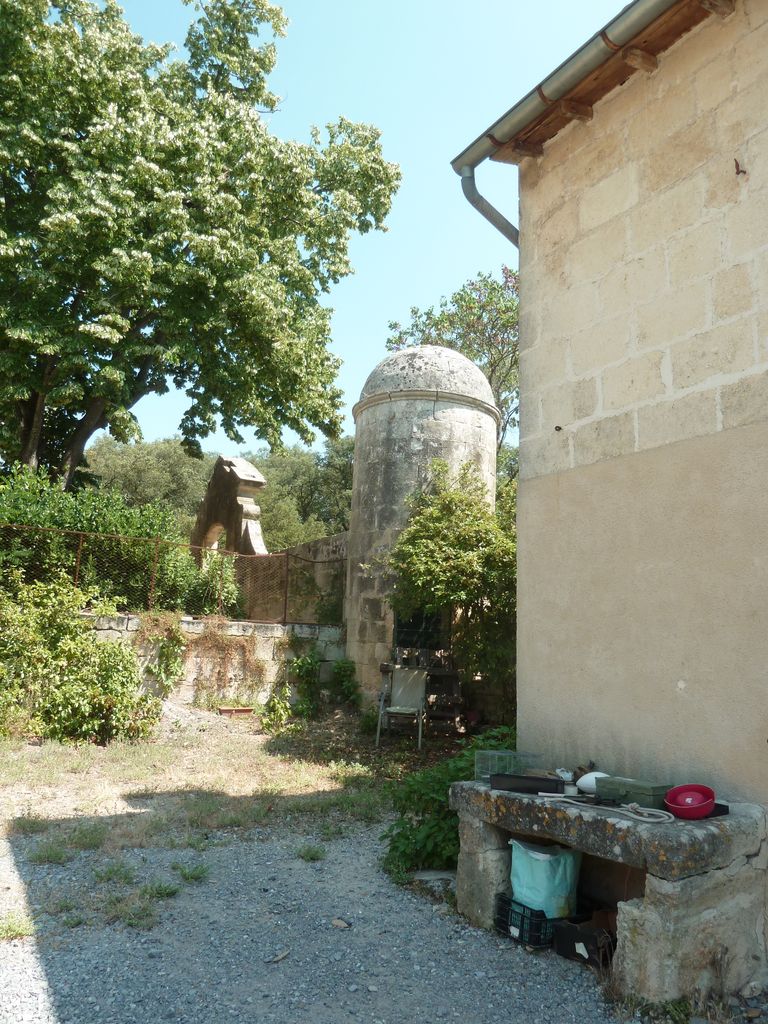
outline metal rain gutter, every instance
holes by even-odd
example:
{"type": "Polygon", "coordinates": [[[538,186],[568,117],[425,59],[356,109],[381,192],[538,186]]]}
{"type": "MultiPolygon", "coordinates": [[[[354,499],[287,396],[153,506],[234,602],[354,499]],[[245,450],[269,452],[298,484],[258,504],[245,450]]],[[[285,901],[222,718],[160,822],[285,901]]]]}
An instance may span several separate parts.
{"type": "Polygon", "coordinates": [[[517,228],[483,197],[476,188],[474,174],[476,167],[498,149],[499,145],[507,142],[574,88],[589,74],[646,28],[658,17],[677,4],[680,0],[634,0],[535,88],[525,96],[455,158],[451,163],[455,172],[461,176],[463,191],[469,202],[514,244],[519,247],[519,234],[517,228]]]}

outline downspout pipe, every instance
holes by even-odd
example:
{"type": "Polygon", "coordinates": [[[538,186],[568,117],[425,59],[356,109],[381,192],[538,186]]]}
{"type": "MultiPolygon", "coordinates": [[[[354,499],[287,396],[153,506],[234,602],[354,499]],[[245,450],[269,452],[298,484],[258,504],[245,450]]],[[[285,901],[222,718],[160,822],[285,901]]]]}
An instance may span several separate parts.
{"type": "Polygon", "coordinates": [[[519,231],[511,222],[478,191],[475,180],[475,168],[467,164],[460,171],[463,192],[468,202],[515,246],[519,249],[519,231]]]}
{"type": "Polygon", "coordinates": [[[634,0],[549,76],[492,125],[452,161],[452,167],[461,178],[463,191],[469,202],[516,246],[520,247],[518,230],[478,192],[474,180],[474,172],[478,165],[548,110],[556,101],[565,96],[593,71],[626,45],[660,16],[681,0],[634,0]]]}

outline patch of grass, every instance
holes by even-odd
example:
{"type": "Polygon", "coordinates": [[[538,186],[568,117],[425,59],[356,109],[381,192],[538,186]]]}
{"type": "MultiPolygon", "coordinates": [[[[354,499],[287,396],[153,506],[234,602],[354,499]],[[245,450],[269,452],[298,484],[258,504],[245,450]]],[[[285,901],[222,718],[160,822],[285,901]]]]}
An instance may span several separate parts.
{"type": "Polygon", "coordinates": [[[327,855],[327,851],[321,846],[310,844],[305,844],[297,849],[296,856],[307,862],[316,862],[324,860],[327,855]]]}
{"type": "Polygon", "coordinates": [[[121,923],[128,927],[140,930],[149,930],[157,924],[158,916],[154,900],[139,890],[134,890],[126,895],[110,897],[106,903],[105,912],[105,920],[109,923],[121,923]]]}
{"type": "Polygon", "coordinates": [[[186,824],[193,828],[213,830],[231,828],[246,828],[263,821],[269,810],[269,805],[261,800],[244,797],[230,797],[222,794],[208,793],[195,793],[182,800],[182,809],[186,824]]]}
{"type": "Polygon", "coordinates": [[[371,765],[365,765],[358,762],[343,761],[331,762],[328,766],[331,777],[346,787],[362,788],[374,785],[376,780],[374,770],[371,765]]]}
{"type": "Polygon", "coordinates": [[[82,851],[101,849],[107,837],[108,831],[106,824],[100,823],[90,823],[78,826],[68,837],[68,841],[71,846],[82,851]]]}
{"type": "Polygon", "coordinates": [[[180,836],[172,835],[168,836],[166,845],[168,849],[181,849],[188,848],[200,852],[206,850],[210,847],[211,843],[208,838],[193,831],[187,831],[180,836]]]}
{"type": "MultiPolygon", "coordinates": [[[[257,733],[243,723],[203,728],[195,719],[171,736],[161,732],[156,739],[140,743],[112,742],[107,748],[46,743],[36,748],[20,741],[0,738],[0,786],[6,806],[22,820],[17,831],[34,836],[49,821],[48,833],[40,837],[74,854],[80,849],[100,850],[116,859],[124,849],[147,847],[204,850],[215,844],[231,841],[267,820],[282,829],[302,828],[309,815],[318,836],[333,838],[355,821],[379,822],[391,811],[390,784],[456,751],[456,738],[428,737],[419,752],[412,737],[386,737],[379,749],[358,733],[359,716],[338,711],[274,738],[257,733]]],[[[60,853],[52,858],[38,852],[39,863],[66,863],[70,856],[60,853]]]]}
{"type": "Polygon", "coordinates": [[[100,868],[95,868],[93,873],[96,880],[100,882],[116,882],[122,884],[130,884],[134,879],[134,872],[132,868],[124,862],[117,860],[109,863],[100,868]]]}
{"type": "Polygon", "coordinates": [[[37,816],[30,813],[27,813],[12,820],[11,825],[11,833],[16,835],[25,836],[37,835],[46,832],[49,826],[49,822],[37,816]]]}
{"type": "Polygon", "coordinates": [[[153,900],[160,900],[169,899],[175,897],[180,890],[180,886],[173,883],[164,882],[159,880],[143,885],[139,891],[142,897],[153,900]]]}
{"type": "Polygon", "coordinates": [[[85,916],[77,912],[66,914],[62,919],[62,923],[68,928],[72,929],[85,924],[86,920],[85,916]]]}
{"type": "Polygon", "coordinates": [[[190,865],[186,865],[175,861],[171,866],[173,870],[177,871],[184,881],[190,883],[198,883],[208,878],[210,871],[210,867],[202,863],[198,863],[190,865]]]}
{"type": "Polygon", "coordinates": [[[17,939],[34,935],[35,930],[33,921],[28,915],[12,911],[0,917],[0,941],[17,939]]]}
{"type": "Polygon", "coordinates": [[[29,855],[29,859],[31,863],[39,865],[49,864],[62,865],[72,860],[74,854],[59,842],[55,841],[45,841],[38,844],[29,855]]]}
{"type": "Polygon", "coordinates": [[[326,841],[336,839],[342,837],[345,833],[343,826],[334,822],[324,822],[319,830],[321,838],[326,841]]]}
{"type": "Polygon", "coordinates": [[[46,912],[54,916],[59,914],[71,912],[75,910],[77,905],[75,901],[69,898],[59,898],[46,907],[46,912]]]}

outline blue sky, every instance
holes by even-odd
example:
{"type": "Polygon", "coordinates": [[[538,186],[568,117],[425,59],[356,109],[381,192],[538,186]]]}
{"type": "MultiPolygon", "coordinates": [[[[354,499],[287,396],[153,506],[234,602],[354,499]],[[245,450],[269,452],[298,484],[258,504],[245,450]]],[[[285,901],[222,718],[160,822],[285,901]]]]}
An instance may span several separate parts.
{"type": "MultiPolygon", "coordinates": [[[[269,117],[272,130],[281,137],[308,140],[309,127],[344,117],[376,124],[382,131],[385,156],[401,165],[403,180],[384,234],[374,233],[352,240],[351,253],[355,274],[335,287],[326,301],[334,309],[332,350],[344,361],[338,381],[345,394],[346,430],[352,431],[350,411],[370,370],[384,356],[388,321],[407,319],[410,306],[432,306],[479,271],[498,272],[502,263],[517,267],[517,251],[467,204],[449,160],[620,10],[620,1],[596,0],[581,5],[569,0],[539,0],[534,5],[517,0],[477,0],[471,5],[450,0],[390,0],[385,4],[362,0],[285,0],[282,6],[290,21],[287,37],[278,41],[278,65],[270,80],[272,90],[282,97],[279,111],[269,117]]],[[[121,0],[128,22],[144,38],[181,45],[195,10],[178,0],[121,0]]],[[[183,393],[145,397],[135,409],[146,440],[173,435],[186,405],[183,393]]],[[[476,175],[480,190],[516,224],[517,220],[517,170],[485,161],[476,175]]],[[[219,432],[205,440],[204,448],[230,454],[262,444],[251,432],[240,447],[219,432]]]]}

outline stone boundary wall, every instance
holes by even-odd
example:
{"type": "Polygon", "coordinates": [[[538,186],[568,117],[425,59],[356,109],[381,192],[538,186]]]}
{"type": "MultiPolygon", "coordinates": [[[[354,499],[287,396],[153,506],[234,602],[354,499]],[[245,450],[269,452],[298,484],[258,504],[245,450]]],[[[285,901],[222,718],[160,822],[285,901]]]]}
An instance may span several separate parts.
{"type": "MultiPolygon", "coordinates": [[[[285,677],[286,661],[316,644],[321,657],[321,675],[329,673],[333,663],[345,657],[343,628],[336,626],[278,624],[183,617],[180,621],[180,628],[186,639],[183,676],[175,689],[176,696],[186,703],[210,704],[235,700],[262,704],[268,697],[275,683],[285,677]]],[[[135,643],[140,634],[142,619],[139,615],[88,616],[100,640],[135,643]]],[[[149,668],[157,658],[158,642],[139,640],[137,646],[146,686],[153,689],[156,685],[149,668]]]]}

